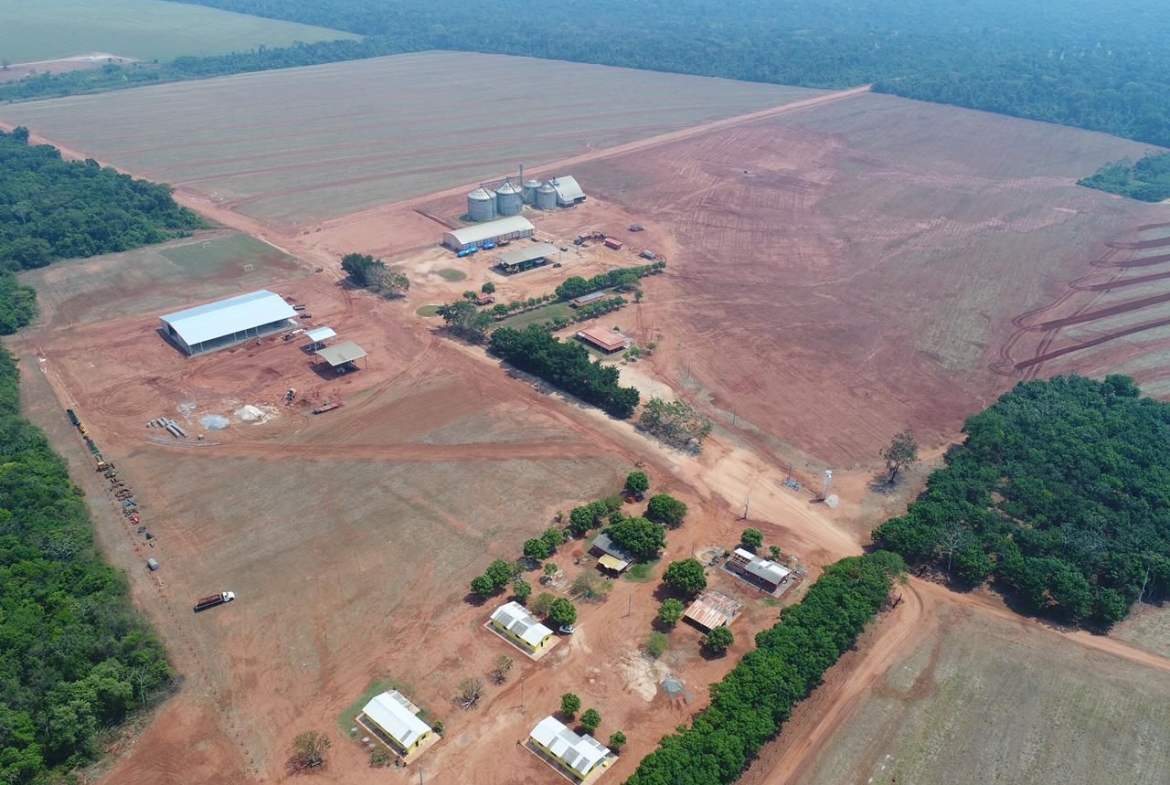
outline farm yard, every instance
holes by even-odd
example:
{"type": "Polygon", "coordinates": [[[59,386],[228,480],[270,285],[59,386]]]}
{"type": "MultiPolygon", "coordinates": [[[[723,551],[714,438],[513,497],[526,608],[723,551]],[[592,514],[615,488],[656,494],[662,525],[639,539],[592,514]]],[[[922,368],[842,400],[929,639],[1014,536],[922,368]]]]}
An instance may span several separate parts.
{"type": "MultiPolygon", "coordinates": [[[[639,653],[657,609],[656,583],[618,583],[608,603],[582,603],[576,633],[539,664],[524,662],[505,686],[490,688],[481,708],[466,714],[451,703],[459,679],[484,674],[508,645],[480,629],[494,605],[466,602],[468,580],[492,558],[515,558],[524,539],[550,526],[555,512],[615,492],[635,461],[648,459],[642,437],[614,435],[592,415],[482,362],[469,362],[464,349],[431,335],[408,303],[383,301],[295,265],[265,245],[225,231],[201,237],[152,249],[153,255],[72,262],[34,272],[48,300],[45,322],[11,343],[23,363],[25,410],[56,442],[93,505],[102,551],[130,576],[135,598],[157,623],[187,684],[106,776],[119,783],[269,781],[280,775],[292,736],[309,726],[332,729],[351,720],[338,716],[378,679],[404,684],[446,724],[445,738],[425,755],[428,776],[504,783],[516,772],[548,777],[547,766],[515,744],[572,689],[603,712],[605,734],[624,729],[631,743],[607,777],[620,781],[654,743],[706,700],[705,685],[721,677],[750,646],[751,633],[773,623],[778,610],[730,578],[718,578],[717,588],[746,602],[731,657],[699,657],[699,631],[685,627],[672,632],[666,653],[655,663],[639,653]],[[189,360],[156,335],[157,315],[197,290],[209,298],[261,283],[283,296],[312,308],[311,325],[329,324],[370,351],[369,365],[337,379],[310,369],[303,336],[288,343],[276,335],[189,360]],[[123,480],[133,485],[150,542],[121,516],[89,454],[63,415],[66,404],[77,411],[123,480]],[[236,592],[237,601],[216,611],[190,616],[192,598],[223,590],[236,592]],[[158,416],[174,417],[201,442],[156,435],[144,425],[158,416]],[[657,687],[666,672],[682,678],[696,702],[670,702],[657,687]],[[339,398],[345,406],[315,417],[310,408],[339,398]],[[204,430],[207,415],[220,417],[227,427],[204,430]],[[280,401],[289,386],[298,392],[292,407],[280,401]],[[149,556],[162,565],[155,574],[142,566],[149,556]],[[71,318],[85,329],[63,329],[71,318]]],[[[668,560],[734,538],[739,525],[721,497],[671,478],[677,470],[648,456],[657,489],[677,493],[691,506],[689,523],[669,537],[668,560]]],[[[775,490],[758,494],[758,508],[789,520],[785,527],[753,520],[775,541],[798,547],[814,567],[826,557],[806,535],[826,528],[825,518],[775,490]]],[[[334,765],[323,781],[379,782],[385,775],[369,769],[363,747],[337,738],[334,765]]],[[[578,540],[553,557],[570,577],[593,568],[578,540]]]]}
{"type": "MultiPolygon", "coordinates": [[[[792,744],[800,734],[774,743],[740,781],[745,785],[823,785],[846,782],[898,783],[945,782],[966,785],[990,782],[1048,785],[1110,781],[1152,785],[1163,781],[1170,761],[1170,737],[1165,674],[1150,667],[1060,641],[1054,631],[951,602],[943,590],[919,591],[913,632],[906,644],[884,661],[888,668],[872,677],[843,724],[834,725],[815,755],[803,756],[806,766],[785,765],[802,757],[792,744]]],[[[811,705],[800,707],[792,722],[794,731],[818,711],[811,705]]],[[[832,673],[825,689],[831,692],[848,673],[832,673]]]]}
{"type": "Polygon", "coordinates": [[[346,32],[229,12],[202,6],[152,0],[56,0],[30,3],[17,0],[0,0],[0,57],[11,64],[26,64],[39,72],[45,69],[39,61],[48,61],[101,52],[136,60],[169,60],[186,55],[213,55],[250,50],[262,45],[273,47],[290,46],[295,40],[308,43],[361,37],[346,32]]]}
{"type": "Polygon", "coordinates": [[[0,109],[0,120],[25,126],[53,141],[148,179],[165,182],[263,222],[289,230],[375,206],[515,171],[519,163],[535,165],[693,125],[821,95],[815,90],[490,55],[431,52],[148,87],[115,93],[6,106],[0,109]]]}
{"type": "Polygon", "coordinates": [[[1100,135],[879,95],[867,95],[584,165],[576,173],[604,199],[639,213],[672,236],[670,290],[644,306],[644,318],[668,335],[654,365],[676,388],[689,388],[729,424],[733,416],[759,444],[794,462],[806,454],[839,467],[870,462],[892,434],[910,424],[929,445],[949,439],[967,416],[1018,379],[989,370],[1012,331],[1012,317],[1048,302],[1064,281],[1083,275],[1105,250],[1104,241],[1157,215],[1157,208],[1096,194],[1073,184],[1079,171],[1139,151],[1140,145],[1100,135]]]}

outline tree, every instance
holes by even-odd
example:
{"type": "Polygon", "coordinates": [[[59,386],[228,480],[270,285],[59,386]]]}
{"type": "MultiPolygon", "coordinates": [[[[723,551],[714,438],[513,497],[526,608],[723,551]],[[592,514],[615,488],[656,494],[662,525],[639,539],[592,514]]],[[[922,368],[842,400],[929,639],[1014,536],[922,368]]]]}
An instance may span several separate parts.
{"type": "Polygon", "coordinates": [[[580,699],[576,694],[570,693],[564,693],[561,699],[561,714],[568,720],[572,720],[575,715],[580,709],[582,704],[580,699]]]}
{"type": "Polygon", "coordinates": [[[449,329],[467,339],[477,343],[481,342],[485,339],[487,328],[491,325],[493,318],[491,314],[480,310],[472,303],[465,300],[459,300],[448,304],[440,306],[436,309],[437,314],[443,318],[449,329]]]}
{"type": "Polygon", "coordinates": [[[587,506],[581,506],[573,509],[570,513],[570,523],[569,527],[573,534],[577,536],[582,536],[586,534],[596,525],[594,516],[587,506]]]}
{"type": "Polygon", "coordinates": [[[729,628],[725,626],[720,626],[712,630],[702,638],[702,645],[711,652],[717,654],[723,654],[734,642],[734,636],[729,628]]]}
{"type": "Polygon", "coordinates": [[[512,590],[515,597],[521,604],[525,604],[533,591],[531,584],[523,580],[516,580],[512,586],[512,590]]]}
{"type": "Polygon", "coordinates": [[[456,701],[461,708],[469,710],[475,706],[482,696],[484,687],[482,680],[471,677],[467,677],[459,683],[456,701]]]}
{"type": "Polygon", "coordinates": [[[550,555],[559,547],[564,543],[564,535],[561,529],[554,527],[549,527],[540,537],[547,547],[550,555]]]}
{"type": "Polygon", "coordinates": [[[467,290],[462,293],[463,299],[470,302],[474,304],[477,301],[478,297],[477,293],[473,290],[467,290]]]}
{"type": "Polygon", "coordinates": [[[577,619],[577,611],[572,602],[564,598],[557,598],[551,604],[549,610],[549,619],[555,624],[559,626],[570,626],[576,623],[577,619]]]}
{"type": "Polygon", "coordinates": [[[513,660],[506,655],[502,654],[496,657],[493,664],[493,668],[489,674],[493,682],[498,685],[506,682],[508,674],[512,669],[514,665],[513,660]]]}
{"type": "Polygon", "coordinates": [[[773,561],[780,561],[782,557],[782,552],[780,547],[776,545],[770,545],[769,548],[769,552],[773,561]]]}
{"type": "Polygon", "coordinates": [[[480,291],[484,294],[494,294],[496,290],[495,284],[489,281],[483,284],[480,291]]]}
{"type": "Polygon", "coordinates": [[[293,773],[323,768],[326,764],[325,756],[332,744],[331,739],[324,733],[314,730],[310,730],[299,734],[293,740],[293,753],[288,763],[288,767],[293,773]]]}
{"type": "Polygon", "coordinates": [[[913,465],[919,461],[918,452],[918,446],[913,432],[909,429],[895,435],[890,445],[882,450],[880,454],[885,461],[888,472],[888,483],[893,484],[896,480],[897,476],[900,471],[913,465]]]}
{"type": "Polygon", "coordinates": [[[672,562],[664,573],[664,582],[670,589],[687,597],[692,597],[703,591],[707,585],[707,581],[703,565],[695,559],[689,558],[683,560],[672,562]]]}
{"type": "Polygon", "coordinates": [[[636,498],[640,500],[649,488],[650,484],[647,475],[642,471],[635,471],[628,474],[625,484],[625,490],[636,498]]]}
{"type": "Polygon", "coordinates": [[[385,264],[371,256],[351,252],[343,257],[341,263],[341,268],[355,285],[364,288],[375,283],[380,271],[385,269],[385,264]]]}
{"type": "Polygon", "coordinates": [[[640,560],[644,561],[654,558],[665,545],[665,529],[660,525],[641,517],[631,517],[623,520],[610,527],[609,536],[618,546],[640,560]]]}
{"type": "Polygon", "coordinates": [[[470,588],[471,592],[482,598],[487,598],[497,593],[498,589],[494,583],[485,575],[481,575],[472,579],[470,583],[470,588]]]}
{"type": "Polygon", "coordinates": [[[523,548],[523,552],[526,557],[539,561],[543,560],[549,556],[550,550],[546,542],[542,539],[533,538],[525,541],[523,548]]]}
{"type": "Polygon", "coordinates": [[[601,725],[601,715],[594,709],[590,708],[584,712],[581,716],[580,722],[582,726],[588,733],[592,734],[601,725]]]}
{"type": "Polygon", "coordinates": [[[543,572],[545,576],[550,577],[557,573],[559,571],[559,567],[555,563],[551,562],[544,563],[543,572]]]}
{"type": "Polygon", "coordinates": [[[667,494],[659,494],[650,498],[645,516],[651,520],[675,528],[683,522],[688,510],[687,505],[681,501],[667,494]]]}
{"type": "Polygon", "coordinates": [[[543,618],[548,616],[551,611],[551,607],[557,598],[553,595],[547,592],[542,592],[530,603],[529,607],[531,611],[535,616],[543,618]]]}
{"type": "Polygon", "coordinates": [[[627,738],[624,733],[620,731],[613,732],[608,740],[608,746],[615,751],[619,751],[627,742],[627,738]]]}
{"type": "Polygon", "coordinates": [[[652,396],[646,403],[639,418],[639,427],[665,443],[696,453],[701,450],[702,443],[712,430],[712,423],[708,418],[700,413],[690,404],[681,400],[668,402],[652,396]]]}
{"type": "Polygon", "coordinates": [[[681,601],[675,598],[667,598],[660,606],[657,616],[659,621],[668,626],[674,626],[682,617],[685,607],[681,601]]]}
{"type": "Polygon", "coordinates": [[[741,543],[753,552],[764,546],[764,539],[763,534],[759,529],[753,528],[749,528],[744,530],[741,536],[741,543]]]}

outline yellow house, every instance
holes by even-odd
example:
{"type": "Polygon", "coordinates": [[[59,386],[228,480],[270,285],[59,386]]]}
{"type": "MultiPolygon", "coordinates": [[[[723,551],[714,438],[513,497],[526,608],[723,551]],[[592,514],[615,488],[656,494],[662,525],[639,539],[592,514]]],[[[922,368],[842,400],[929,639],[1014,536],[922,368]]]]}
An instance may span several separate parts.
{"type": "Polygon", "coordinates": [[[375,728],[404,756],[408,755],[418,749],[421,744],[430,738],[433,729],[416,716],[409,707],[409,701],[398,692],[393,690],[376,696],[366,704],[363,710],[364,719],[375,728]]]}
{"type": "Polygon", "coordinates": [[[578,735],[550,715],[542,720],[530,733],[530,742],[553,759],[578,780],[583,780],[596,771],[607,767],[615,759],[610,750],[589,735],[578,735]]]}
{"type": "Polygon", "coordinates": [[[553,631],[539,622],[520,604],[513,601],[497,608],[490,618],[492,626],[507,637],[514,643],[527,651],[534,653],[543,650],[553,638],[553,631]]]}

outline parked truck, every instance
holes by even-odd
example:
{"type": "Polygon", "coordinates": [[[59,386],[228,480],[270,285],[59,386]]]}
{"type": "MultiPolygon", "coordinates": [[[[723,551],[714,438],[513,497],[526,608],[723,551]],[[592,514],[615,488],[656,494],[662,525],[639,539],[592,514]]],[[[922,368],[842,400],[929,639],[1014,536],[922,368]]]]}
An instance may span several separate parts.
{"type": "Polygon", "coordinates": [[[198,612],[230,602],[235,599],[234,593],[229,591],[219,593],[200,598],[194,606],[194,611],[198,612]]]}

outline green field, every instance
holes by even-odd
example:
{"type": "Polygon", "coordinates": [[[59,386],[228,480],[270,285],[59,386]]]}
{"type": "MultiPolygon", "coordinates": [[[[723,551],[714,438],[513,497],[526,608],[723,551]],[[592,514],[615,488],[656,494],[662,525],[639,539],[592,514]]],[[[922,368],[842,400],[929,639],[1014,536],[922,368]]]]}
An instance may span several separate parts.
{"type": "Polygon", "coordinates": [[[184,239],[127,252],[66,261],[21,274],[20,279],[37,290],[42,323],[65,329],[75,325],[92,323],[131,314],[178,307],[190,303],[192,290],[209,299],[261,288],[306,275],[307,271],[296,259],[248,235],[227,232],[184,239]]]}
{"type": "Polygon", "coordinates": [[[262,45],[281,48],[299,40],[304,43],[358,37],[341,31],[238,14],[199,6],[148,0],[42,0],[38,2],[0,1],[0,57],[12,65],[100,52],[141,60],[169,60],[182,55],[212,55],[252,49],[262,45]]]}

